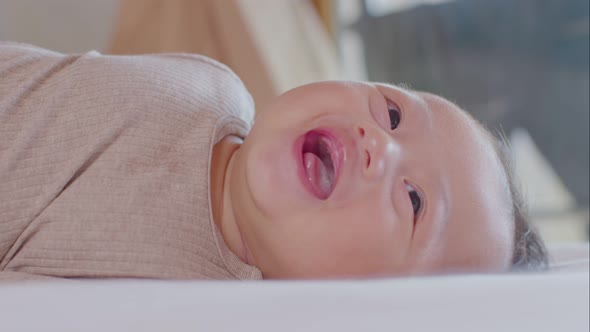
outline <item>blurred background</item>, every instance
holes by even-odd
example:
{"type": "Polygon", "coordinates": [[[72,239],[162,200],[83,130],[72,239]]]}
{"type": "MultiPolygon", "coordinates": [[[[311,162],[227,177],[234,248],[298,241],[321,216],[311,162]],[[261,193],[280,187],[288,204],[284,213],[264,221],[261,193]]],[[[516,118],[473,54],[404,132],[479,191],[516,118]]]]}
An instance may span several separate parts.
{"type": "Polygon", "coordinates": [[[273,97],[293,87],[310,82],[329,79],[367,80],[406,84],[413,88],[441,94],[470,112],[492,130],[501,130],[509,139],[517,172],[520,177],[534,222],[548,242],[587,241],[589,234],[589,0],[232,0],[0,0],[0,39],[30,43],[66,53],[74,53],[95,50],[110,54],[189,52],[204,54],[227,64],[240,76],[254,97],[258,108],[265,107],[273,97]]]}

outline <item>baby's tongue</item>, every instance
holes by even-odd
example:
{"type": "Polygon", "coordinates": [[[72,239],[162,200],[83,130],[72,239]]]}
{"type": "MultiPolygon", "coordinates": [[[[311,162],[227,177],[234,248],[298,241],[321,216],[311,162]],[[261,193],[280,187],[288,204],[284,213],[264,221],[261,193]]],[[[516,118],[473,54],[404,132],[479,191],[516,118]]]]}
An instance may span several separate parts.
{"type": "Polygon", "coordinates": [[[332,188],[332,181],[329,173],[330,173],[325,164],[321,161],[319,157],[313,153],[309,152],[305,152],[303,155],[304,164],[308,179],[321,199],[326,199],[331,192],[332,188]]]}

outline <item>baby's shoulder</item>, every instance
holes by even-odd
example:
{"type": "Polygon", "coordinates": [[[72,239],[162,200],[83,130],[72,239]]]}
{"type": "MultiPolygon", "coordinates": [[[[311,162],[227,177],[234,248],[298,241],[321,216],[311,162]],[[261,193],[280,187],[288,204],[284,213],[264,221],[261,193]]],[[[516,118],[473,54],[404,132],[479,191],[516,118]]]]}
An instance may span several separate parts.
{"type": "Polygon", "coordinates": [[[202,55],[178,53],[134,55],[125,56],[121,55],[103,55],[94,51],[82,55],[72,64],[75,77],[93,77],[97,86],[108,84],[110,91],[116,90],[118,94],[141,96],[143,104],[151,109],[158,108],[164,100],[168,107],[176,105],[177,112],[205,112],[217,117],[228,115],[236,116],[248,123],[252,122],[254,115],[254,101],[243,83],[235,73],[225,65],[202,55]]]}

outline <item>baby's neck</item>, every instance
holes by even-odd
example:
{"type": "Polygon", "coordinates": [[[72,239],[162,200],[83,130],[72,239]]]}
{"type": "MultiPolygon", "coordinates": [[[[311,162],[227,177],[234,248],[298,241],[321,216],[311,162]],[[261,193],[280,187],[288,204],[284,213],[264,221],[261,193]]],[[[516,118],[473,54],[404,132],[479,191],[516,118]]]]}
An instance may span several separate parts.
{"type": "Polygon", "coordinates": [[[219,229],[228,248],[244,262],[248,264],[247,253],[238,224],[233,212],[229,187],[230,183],[229,179],[233,165],[233,161],[237,151],[243,142],[239,137],[231,135],[225,137],[215,145],[212,152],[211,167],[211,205],[214,222],[219,229]]]}

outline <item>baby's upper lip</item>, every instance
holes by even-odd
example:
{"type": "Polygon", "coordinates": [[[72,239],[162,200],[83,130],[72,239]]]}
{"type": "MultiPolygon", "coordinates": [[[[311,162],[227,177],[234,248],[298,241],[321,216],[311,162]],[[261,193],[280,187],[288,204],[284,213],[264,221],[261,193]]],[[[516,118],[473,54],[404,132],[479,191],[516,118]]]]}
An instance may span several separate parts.
{"type": "Polygon", "coordinates": [[[338,183],[343,165],[345,152],[344,146],[342,142],[334,132],[327,130],[325,135],[328,139],[328,145],[330,153],[334,167],[335,176],[334,177],[334,182],[333,186],[335,191],[336,187],[338,183]]]}

